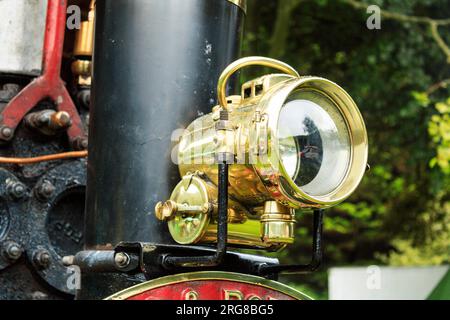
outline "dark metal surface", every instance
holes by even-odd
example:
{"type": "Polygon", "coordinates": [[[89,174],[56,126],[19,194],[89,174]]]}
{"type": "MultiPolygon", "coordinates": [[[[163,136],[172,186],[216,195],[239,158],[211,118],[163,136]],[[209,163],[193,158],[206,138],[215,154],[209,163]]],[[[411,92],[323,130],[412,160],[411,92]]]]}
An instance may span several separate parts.
{"type": "MultiPolygon", "coordinates": [[[[73,298],[74,291],[67,287],[67,280],[70,275],[60,262],[61,257],[68,254],[73,254],[82,249],[83,245],[84,196],[86,185],[86,160],[78,161],[55,161],[24,166],[2,164],[0,170],[0,299],[50,299],[73,298]]],[[[22,123],[17,129],[11,143],[0,147],[0,156],[29,157],[66,151],[68,146],[66,134],[62,132],[49,137],[30,130],[22,123]]],[[[44,101],[33,108],[37,111],[53,108],[52,102],[44,101]]],[[[13,78],[21,85],[26,79],[13,78]]],[[[0,110],[5,106],[0,101],[0,110]]],[[[10,84],[12,79],[6,79],[10,84]]]]}
{"type": "Polygon", "coordinates": [[[141,274],[132,275],[120,273],[89,273],[85,272],[81,274],[82,290],[77,291],[76,300],[96,300],[103,299],[122,290],[146,281],[145,277],[141,274]]]}
{"type": "Polygon", "coordinates": [[[9,253],[14,245],[22,251],[26,243],[27,234],[20,228],[22,227],[21,218],[24,214],[24,207],[29,195],[29,189],[25,186],[25,190],[19,198],[17,195],[12,194],[15,185],[19,184],[23,186],[19,179],[12,173],[4,169],[0,168],[0,181],[2,182],[0,185],[0,271],[14,264],[18,261],[22,254],[18,256],[13,256],[9,253]]]}
{"type": "MultiPolygon", "coordinates": [[[[65,162],[52,168],[46,167],[48,171],[36,180],[36,176],[30,173],[31,168],[24,172],[18,171],[16,176],[6,169],[0,168],[0,299],[34,299],[33,292],[39,292],[38,296],[46,299],[71,297],[76,292],[67,285],[71,274],[66,267],[62,265],[61,258],[66,255],[76,253],[83,248],[84,195],[86,186],[86,160],[65,162]],[[33,278],[33,283],[26,279],[33,278]],[[17,275],[22,272],[23,278],[17,275]]],[[[40,172],[41,168],[37,165],[34,169],[40,172]]],[[[21,132],[17,136],[23,136],[21,132]]]]}
{"type": "Polygon", "coordinates": [[[29,223],[21,227],[30,235],[25,247],[27,256],[35,267],[37,274],[53,287],[68,294],[75,294],[74,290],[67,287],[67,279],[71,275],[63,265],[61,260],[63,256],[74,253],[82,249],[84,243],[83,226],[84,214],[82,205],[85,198],[86,176],[85,172],[86,164],[84,160],[73,162],[68,162],[51,170],[38,180],[32,192],[33,196],[29,199],[27,214],[29,223]],[[50,257],[48,263],[42,263],[37,257],[45,251],[50,257]],[[47,187],[49,193],[40,194],[43,187],[47,187]]]}
{"type": "Polygon", "coordinates": [[[86,249],[111,248],[121,241],[144,241],[162,243],[172,243],[166,224],[157,221],[153,214],[155,203],[169,197],[173,187],[180,179],[176,165],[171,160],[173,132],[178,128],[183,128],[200,115],[209,111],[216,103],[216,83],[221,72],[227,65],[238,57],[243,18],[243,10],[227,1],[195,0],[98,0],[96,15],[96,37],[90,123],[90,136],[88,170],[88,194],[86,208],[86,249]]]}
{"type": "Polygon", "coordinates": [[[0,300],[50,300],[73,299],[73,296],[64,294],[56,290],[43,281],[33,273],[33,267],[29,265],[25,258],[21,258],[15,265],[2,271],[0,275],[0,300]]]}
{"type": "MultiPolygon", "coordinates": [[[[104,298],[112,294],[142,282],[171,274],[175,274],[183,272],[204,271],[205,267],[179,267],[167,270],[162,264],[163,258],[169,254],[178,256],[197,257],[213,256],[216,252],[215,248],[193,246],[171,245],[134,242],[124,243],[119,244],[114,250],[99,250],[83,251],[67,260],[71,264],[76,265],[82,270],[81,289],[77,294],[77,299],[95,299],[104,298]],[[126,268],[118,268],[115,264],[118,254],[123,254],[131,258],[126,268]]],[[[257,275],[258,267],[263,264],[272,265],[279,264],[277,259],[230,251],[224,254],[222,265],[213,268],[217,270],[257,275]]],[[[276,274],[266,277],[276,281],[276,274]]]]}
{"type": "Polygon", "coordinates": [[[313,236],[312,259],[308,264],[304,265],[270,265],[265,263],[260,265],[258,268],[258,274],[263,275],[283,273],[292,273],[299,274],[310,273],[316,271],[322,263],[323,253],[322,241],[323,227],[323,220],[324,210],[314,210],[313,231],[313,236]]]}

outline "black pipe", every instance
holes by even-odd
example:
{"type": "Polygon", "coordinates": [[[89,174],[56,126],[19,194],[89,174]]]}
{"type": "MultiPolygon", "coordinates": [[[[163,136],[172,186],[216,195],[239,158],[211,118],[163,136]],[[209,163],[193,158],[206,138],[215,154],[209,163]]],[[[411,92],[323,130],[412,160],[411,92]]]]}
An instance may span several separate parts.
{"type": "Polygon", "coordinates": [[[221,264],[226,254],[227,250],[228,209],[228,164],[225,162],[218,165],[218,214],[217,237],[217,247],[216,251],[213,255],[205,256],[189,256],[179,257],[167,255],[163,259],[162,264],[165,268],[170,269],[176,267],[213,267],[221,264]]]}
{"type": "Polygon", "coordinates": [[[115,253],[114,250],[104,250],[102,251],[80,251],[74,256],[65,257],[64,259],[69,258],[67,265],[75,265],[79,267],[81,271],[86,272],[103,272],[101,273],[110,272],[117,272],[117,270],[114,258],[115,253]]]}
{"type": "Polygon", "coordinates": [[[313,227],[313,240],[312,257],[310,263],[303,265],[269,265],[265,263],[261,264],[258,269],[258,274],[263,275],[277,274],[281,272],[286,273],[290,273],[301,274],[310,273],[316,271],[322,263],[323,255],[322,237],[323,231],[323,220],[324,210],[314,210],[313,227]]]}
{"type": "Polygon", "coordinates": [[[112,249],[118,242],[148,242],[166,244],[173,243],[165,223],[158,221],[154,216],[154,206],[159,201],[168,199],[173,188],[180,179],[177,167],[170,158],[174,145],[171,141],[173,130],[185,127],[201,114],[208,113],[217,102],[216,84],[220,74],[227,65],[238,58],[244,13],[238,6],[226,0],[96,0],[96,27],[92,97],[90,115],[89,151],[85,235],[85,242],[87,250],[112,249]]]}

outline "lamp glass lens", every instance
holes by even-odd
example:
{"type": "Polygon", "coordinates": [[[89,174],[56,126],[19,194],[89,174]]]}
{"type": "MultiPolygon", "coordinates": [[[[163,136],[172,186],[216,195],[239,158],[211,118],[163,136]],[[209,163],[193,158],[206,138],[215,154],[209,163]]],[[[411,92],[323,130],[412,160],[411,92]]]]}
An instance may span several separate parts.
{"type": "Polygon", "coordinates": [[[278,147],[283,167],[289,176],[302,191],[312,196],[323,196],[335,191],[345,177],[349,166],[351,155],[351,140],[346,122],[336,105],[326,96],[317,91],[301,89],[292,92],[281,109],[278,124],[278,147]]]}

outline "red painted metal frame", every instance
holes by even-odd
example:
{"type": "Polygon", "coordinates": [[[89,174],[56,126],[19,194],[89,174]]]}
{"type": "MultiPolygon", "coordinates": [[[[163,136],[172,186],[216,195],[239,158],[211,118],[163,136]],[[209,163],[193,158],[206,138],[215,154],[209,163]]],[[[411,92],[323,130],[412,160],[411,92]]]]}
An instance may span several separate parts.
{"type": "Polygon", "coordinates": [[[63,81],[60,76],[66,23],[67,0],[48,0],[47,17],[43,53],[43,70],[42,75],[35,79],[27,86],[14,98],[10,102],[1,113],[0,130],[0,139],[7,141],[11,139],[15,130],[23,118],[37,103],[46,98],[52,99],[59,111],[66,111],[70,116],[72,120],[72,125],[67,131],[70,143],[76,148],[87,148],[87,139],[80,116],[71,98],[63,81]]]}

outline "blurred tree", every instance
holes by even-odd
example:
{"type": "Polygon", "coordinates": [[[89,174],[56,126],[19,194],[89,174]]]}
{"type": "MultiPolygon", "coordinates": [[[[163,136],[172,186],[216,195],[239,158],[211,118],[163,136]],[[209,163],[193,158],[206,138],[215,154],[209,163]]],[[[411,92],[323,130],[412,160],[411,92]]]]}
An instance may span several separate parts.
{"type": "MultiPolygon", "coordinates": [[[[377,0],[365,1],[343,0],[248,0],[249,6],[244,45],[244,55],[265,55],[280,59],[294,66],[303,74],[312,74],[328,78],[342,85],[356,101],[366,121],[370,142],[369,162],[372,168],[357,191],[348,201],[327,212],[325,223],[325,264],[329,266],[354,264],[383,263],[399,265],[418,264],[438,264],[450,262],[450,105],[450,31],[450,4],[448,0],[377,0]],[[376,3],[381,9],[381,30],[370,30],[366,27],[367,7],[376,3]]],[[[310,233],[311,215],[303,214],[298,218],[297,243],[284,252],[282,259],[288,262],[308,261],[310,252],[310,233]]],[[[327,276],[323,272],[308,276],[286,278],[286,281],[300,281],[302,286],[318,297],[325,297],[327,276]]],[[[252,69],[244,74],[247,79],[255,76],[257,70],[252,69]]]]}

